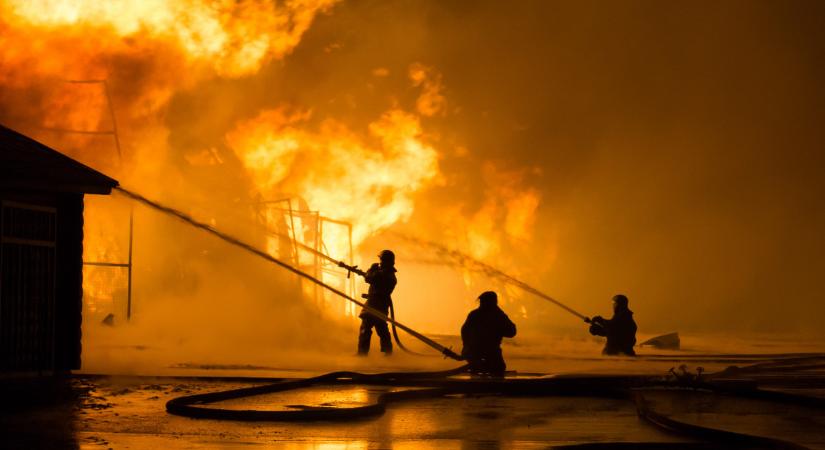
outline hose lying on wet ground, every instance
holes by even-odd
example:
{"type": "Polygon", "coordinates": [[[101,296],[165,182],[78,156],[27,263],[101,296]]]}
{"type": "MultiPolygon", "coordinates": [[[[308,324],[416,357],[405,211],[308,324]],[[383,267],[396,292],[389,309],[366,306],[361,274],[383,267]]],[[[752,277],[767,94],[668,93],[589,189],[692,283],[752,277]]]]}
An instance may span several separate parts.
{"type": "MultiPolygon", "coordinates": [[[[458,394],[481,395],[488,394],[518,396],[570,396],[624,398],[633,401],[639,415],[646,422],[666,432],[709,443],[707,447],[683,447],[688,448],[730,448],[801,449],[806,447],[782,440],[709,428],[678,421],[654,411],[643,394],[646,390],[676,388],[820,408],[825,408],[825,399],[759,389],[751,379],[724,379],[725,375],[737,371],[731,368],[693,381],[665,379],[661,377],[592,375],[533,378],[455,378],[468,370],[466,365],[451,370],[432,372],[402,372],[375,374],[365,374],[354,372],[335,372],[312,378],[290,380],[253,387],[185,396],[170,400],[166,406],[168,413],[195,418],[246,421],[310,421],[357,420],[381,415],[390,403],[414,399],[435,398],[458,394]],[[291,405],[292,410],[255,410],[227,409],[207,406],[211,403],[310,387],[344,385],[374,385],[402,387],[407,389],[380,393],[374,403],[355,407],[338,407],[291,405]]],[[[774,361],[736,369],[747,372],[777,368],[789,368],[791,361],[774,361]]],[[[825,359],[821,355],[805,358],[794,358],[793,362],[803,370],[814,362],[825,359]]]]}
{"type": "Polygon", "coordinates": [[[284,381],[260,386],[178,397],[167,402],[166,408],[169,413],[188,417],[210,419],[246,421],[306,421],[359,419],[383,414],[389,402],[404,399],[440,396],[447,393],[430,389],[382,393],[378,398],[376,403],[362,406],[342,408],[334,407],[301,407],[288,411],[240,410],[205,407],[201,405],[222,401],[316,386],[325,386],[345,384],[391,384],[396,383],[407,386],[421,380],[447,377],[467,371],[467,365],[450,370],[437,372],[405,372],[374,374],[366,374],[344,371],[334,372],[310,378],[284,381]]]}
{"type": "Polygon", "coordinates": [[[784,449],[803,450],[807,448],[788,441],[772,438],[752,435],[705,427],[678,421],[652,410],[642,392],[637,390],[632,392],[632,397],[636,406],[639,417],[658,428],[670,433],[710,442],[724,444],[734,448],[769,449],[784,449]]]}

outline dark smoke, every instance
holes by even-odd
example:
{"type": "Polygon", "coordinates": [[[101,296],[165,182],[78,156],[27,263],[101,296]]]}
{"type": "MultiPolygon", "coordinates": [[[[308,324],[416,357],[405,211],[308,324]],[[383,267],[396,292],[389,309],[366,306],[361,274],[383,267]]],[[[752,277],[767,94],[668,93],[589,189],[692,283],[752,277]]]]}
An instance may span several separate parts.
{"type": "MultiPolygon", "coordinates": [[[[315,72],[311,90],[293,94],[308,102],[322,98],[369,97],[362,64],[374,61],[394,74],[411,58],[440,69],[452,113],[434,122],[444,137],[467,147],[475,160],[492,160],[501,167],[531,167],[541,171],[528,180],[543,193],[536,232],[528,253],[494,265],[529,275],[534,284],[584,310],[606,313],[613,294],[627,293],[644,329],[767,331],[823,333],[819,318],[825,314],[820,275],[825,271],[825,176],[825,128],[821,124],[825,109],[825,5],[821,2],[730,1],[726,2],[393,2],[345,2],[308,34],[285,78],[293,81],[315,72]],[[312,46],[328,40],[340,41],[340,50],[323,59],[311,58],[312,46]]],[[[433,195],[444,203],[460,197],[469,211],[485,195],[477,172],[469,159],[449,155],[442,163],[448,182],[433,195]]],[[[438,208],[423,204],[403,231],[448,245],[455,237],[441,234],[438,208]]],[[[338,102],[330,107],[340,112],[370,109],[370,101],[351,109],[338,102]]]]}

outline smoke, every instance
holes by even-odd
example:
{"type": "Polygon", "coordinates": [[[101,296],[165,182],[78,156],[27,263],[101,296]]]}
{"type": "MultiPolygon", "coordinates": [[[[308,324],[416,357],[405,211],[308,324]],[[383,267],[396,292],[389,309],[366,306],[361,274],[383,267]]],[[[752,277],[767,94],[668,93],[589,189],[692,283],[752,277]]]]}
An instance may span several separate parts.
{"type": "MultiPolygon", "coordinates": [[[[290,2],[281,6],[268,2],[127,2],[111,5],[94,2],[2,2],[0,25],[0,120],[120,180],[178,205],[199,218],[238,233],[265,248],[266,234],[251,225],[254,213],[247,199],[251,182],[237,160],[222,156],[207,139],[195,148],[170,137],[170,105],[176,95],[213,79],[243,79],[291,53],[316,16],[327,11],[333,2],[290,2]]],[[[135,227],[131,322],[126,323],[126,269],[87,266],[84,270],[84,366],[85,370],[146,371],[182,362],[293,361],[297,364],[329,354],[348,354],[353,347],[351,325],[329,320],[296,280],[144,208],[131,208],[121,199],[87,199],[85,261],[123,263],[127,258],[129,214],[133,211],[135,227]],[[99,324],[107,312],[115,312],[115,328],[99,324]]]]}
{"type": "MultiPolygon", "coordinates": [[[[778,5],[765,2],[731,2],[722,6],[658,4],[654,2],[607,6],[595,2],[501,5],[494,2],[419,4],[345,4],[311,32],[313,42],[335,36],[341,43],[310,92],[298,94],[303,98],[369,98],[364,60],[390,74],[370,83],[387,85],[409,60],[423,61],[440,71],[447,114],[422,123],[442,138],[440,168],[445,184],[433,188],[400,231],[450,246],[510,273],[587,314],[609,314],[611,296],[626,293],[643,332],[770,332],[822,334],[815,317],[823,313],[818,277],[823,268],[822,205],[823,130],[818,122],[825,108],[825,94],[819,81],[823,74],[822,7],[811,3],[778,5]],[[472,228],[485,229],[484,207],[496,185],[493,174],[518,173],[521,193],[533,189],[539,200],[527,249],[503,233],[507,219],[494,213],[487,229],[501,234],[499,239],[469,240],[472,228]],[[475,252],[498,245],[502,248],[487,255],[475,252]],[[447,204],[458,214],[443,213],[447,204]]],[[[509,313],[524,322],[519,306],[525,304],[530,319],[540,312],[547,331],[585,332],[564,313],[546,311],[491,281],[475,278],[464,284],[461,269],[448,274],[433,268],[399,264],[399,294],[413,307],[460,319],[427,318],[427,323],[442,323],[439,329],[456,329],[477,294],[487,288],[500,289],[509,313]],[[422,278],[434,286],[407,289],[405,283],[422,278]]],[[[383,236],[366,243],[373,251],[396,243],[383,236]]],[[[309,61],[295,69],[295,79],[320,66],[309,61]]],[[[364,100],[355,110],[337,103],[329,109],[347,112],[372,107],[364,100]]],[[[415,253],[402,258],[433,259],[433,255],[415,253]]]]}
{"type": "MultiPolygon", "coordinates": [[[[825,312],[817,284],[823,269],[823,131],[818,122],[824,111],[822,6],[806,3],[732,2],[720,5],[562,3],[438,2],[125,2],[126,11],[92,2],[69,5],[6,1],[0,7],[0,121],[120,179],[121,183],[268,249],[268,235],[250,224],[256,198],[304,197],[307,208],[354,223],[357,262],[368,262],[379,249],[398,245],[399,284],[395,298],[401,320],[425,332],[455,333],[481,290],[498,289],[504,307],[517,323],[546,336],[585,333],[580,321],[488,274],[415,262],[441,260],[442,255],[404,244],[385,230],[422,237],[508,274],[588,315],[608,314],[612,295],[626,293],[643,331],[822,332],[816,318],[825,312]],[[112,130],[117,124],[123,157],[118,157],[111,135],[60,134],[53,129],[112,130]],[[107,83],[69,83],[65,80],[103,80],[107,83]]],[[[353,319],[334,320],[326,303],[316,305],[310,292],[205,237],[136,208],[135,322],[145,325],[140,338],[163,332],[172,343],[177,335],[221,345],[284,340],[292,348],[311,348],[317,336],[327,336],[330,352],[351,347],[353,319]],[[285,304],[297,311],[267,324],[285,304]],[[226,311],[225,301],[243,298],[237,309],[226,311]],[[342,331],[328,331],[310,316],[342,331]],[[212,334],[209,323],[227,327],[212,334]]],[[[125,255],[125,244],[101,242],[94,234],[87,243],[87,256],[105,244],[125,255]]],[[[345,258],[343,246],[326,249],[336,260],[345,258]]],[[[223,349],[214,353],[216,361],[233,353],[223,349]]]]}

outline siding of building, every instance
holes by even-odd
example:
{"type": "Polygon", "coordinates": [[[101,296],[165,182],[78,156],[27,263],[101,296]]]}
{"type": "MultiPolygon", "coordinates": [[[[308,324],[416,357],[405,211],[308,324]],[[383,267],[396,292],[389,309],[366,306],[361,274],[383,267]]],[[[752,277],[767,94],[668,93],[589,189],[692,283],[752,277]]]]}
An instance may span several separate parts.
{"type": "Polygon", "coordinates": [[[82,284],[83,215],[83,199],[86,192],[106,194],[117,185],[116,181],[16,132],[0,126],[0,289],[0,374],[59,372],[80,368],[81,358],[82,284]]]}

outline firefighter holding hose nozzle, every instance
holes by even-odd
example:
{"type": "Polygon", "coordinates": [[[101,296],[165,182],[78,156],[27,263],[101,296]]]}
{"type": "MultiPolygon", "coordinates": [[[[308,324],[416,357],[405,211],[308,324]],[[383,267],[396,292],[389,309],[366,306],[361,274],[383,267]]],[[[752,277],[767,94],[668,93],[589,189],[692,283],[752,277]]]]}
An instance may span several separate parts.
{"type": "Polygon", "coordinates": [[[625,295],[619,294],[613,297],[613,307],[614,313],[612,319],[605,319],[600,316],[596,316],[591,319],[586,318],[585,322],[590,323],[590,333],[597,336],[603,336],[607,338],[605,346],[602,352],[605,355],[619,355],[636,356],[633,348],[636,342],[636,336],[637,326],[633,318],[633,313],[628,306],[628,299],[625,295]]]}
{"type": "MultiPolygon", "coordinates": [[[[389,309],[392,303],[391,295],[397,283],[395,264],[395,254],[389,250],[384,250],[378,255],[380,262],[374,264],[365,272],[353,266],[348,266],[341,261],[338,265],[350,271],[362,276],[369,285],[368,292],[365,296],[367,300],[366,305],[377,310],[385,315],[389,315],[389,309]]],[[[373,327],[380,338],[380,351],[389,356],[392,352],[392,341],[387,322],[371,314],[363,309],[359,316],[361,320],[358,343],[358,354],[364,356],[369,353],[372,333],[373,327]]]]}

